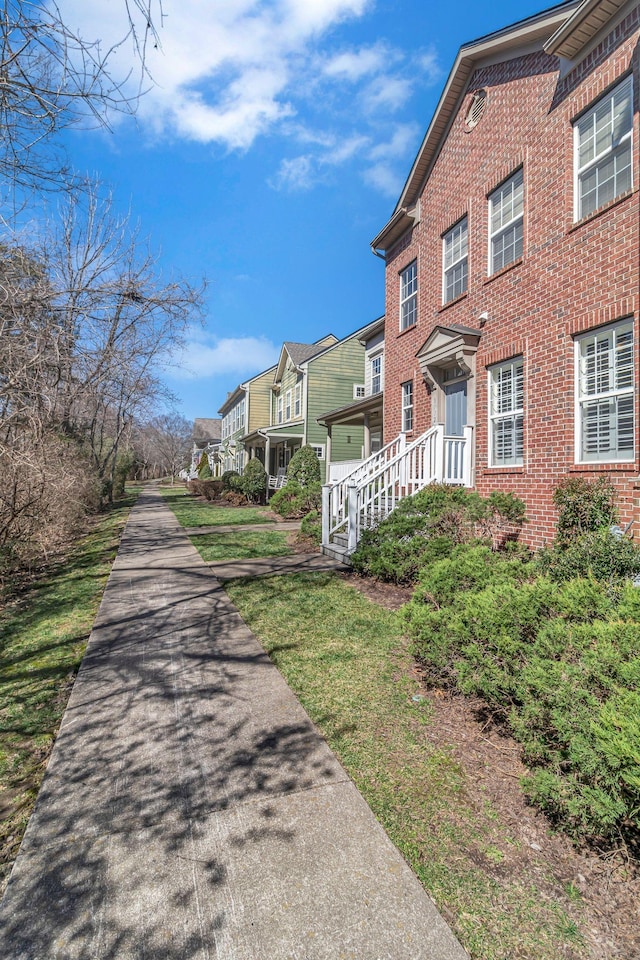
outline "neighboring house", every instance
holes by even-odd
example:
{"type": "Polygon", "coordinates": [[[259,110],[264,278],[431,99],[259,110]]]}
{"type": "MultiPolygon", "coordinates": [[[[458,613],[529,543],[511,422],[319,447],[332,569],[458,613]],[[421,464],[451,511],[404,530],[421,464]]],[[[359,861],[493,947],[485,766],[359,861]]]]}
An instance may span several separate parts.
{"type": "Polygon", "coordinates": [[[196,418],[193,425],[192,436],[193,442],[191,464],[189,472],[190,477],[196,476],[202,456],[207,454],[213,476],[218,476],[220,472],[219,451],[221,439],[221,420],[216,418],[196,418]]]}
{"type": "MultiPolygon", "coordinates": [[[[533,547],[552,540],[556,516],[551,494],[558,481],[569,475],[592,479],[606,474],[615,485],[623,524],[639,519],[638,396],[639,227],[638,124],[640,5],[613,0],[584,0],[560,5],[461,47],[393,215],[371,246],[386,259],[384,442],[398,440],[391,454],[398,471],[375,491],[362,489],[351,507],[359,527],[385,514],[398,498],[433,480],[474,485],[483,496],[494,490],[512,491],[525,501],[529,520],[523,535],[533,547]]],[[[323,539],[347,525],[350,548],[360,534],[331,506],[323,539]]]]}
{"type": "Polygon", "coordinates": [[[242,474],[249,455],[242,440],[246,434],[268,421],[271,402],[271,389],[275,367],[272,366],[241,384],[227,396],[225,401],[218,411],[222,415],[221,449],[220,453],[223,471],[234,470],[242,474]]]}
{"type": "Polygon", "coordinates": [[[364,345],[364,366],[362,370],[362,382],[354,385],[353,402],[319,416],[319,423],[327,428],[327,461],[328,479],[337,480],[345,476],[361,462],[381,449],[383,432],[384,348],[384,317],[381,317],[364,329],[358,341],[364,345]],[[361,427],[363,432],[363,448],[361,453],[351,460],[336,461],[333,449],[333,432],[335,427],[361,427]]]}
{"type": "Polygon", "coordinates": [[[340,427],[333,431],[332,443],[328,452],[327,428],[318,422],[318,418],[332,402],[345,404],[354,398],[356,386],[362,388],[364,347],[360,340],[362,329],[340,340],[331,334],[312,344],[284,342],[272,380],[270,416],[260,428],[251,431],[241,439],[250,456],[259,456],[271,477],[284,474],[292,456],[303,445],[312,445],[321,464],[321,478],[325,480],[328,453],[335,460],[350,460],[362,457],[363,441],[363,426],[340,427]]]}

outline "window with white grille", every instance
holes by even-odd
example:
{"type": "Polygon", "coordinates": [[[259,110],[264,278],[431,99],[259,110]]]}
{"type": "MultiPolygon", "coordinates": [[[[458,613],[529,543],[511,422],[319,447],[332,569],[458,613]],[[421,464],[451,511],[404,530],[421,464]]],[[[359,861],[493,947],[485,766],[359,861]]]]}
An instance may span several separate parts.
{"type": "Polygon", "coordinates": [[[580,219],[632,187],[632,147],[633,95],[632,78],[630,76],[574,123],[576,180],[575,193],[575,219],[580,219]]]}
{"type": "Polygon", "coordinates": [[[402,432],[410,432],[413,428],[413,382],[409,381],[401,384],[402,394],[402,432]]]}
{"type": "Polygon", "coordinates": [[[576,339],[576,462],[603,462],[634,460],[634,364],[633,323],[630,319],[576,339]]]}
{"type": "Polygon", "coordinates": [[[371,394],[374,395],[382,391],[382,354],[379,354],[371,359],[370,363],[371,365],[371,394]]]}
{"type": "Polygon", "coordinates": [[[520,169],[489,196],[489,274],[494,273],[523,256],[524,187],[523,170],[520,169]]]}
{"type": "Polygon", "coordinates": [[[518,357],[489,369],[489,398],[490,466],[523,465],[524,380],[523,357],[518,357]]]}
{"type": "Polygon", "coordinates": [[[403,330],[417,323],[417,261],[414,261],[400,273],[400,329],[403,330]]]}
{"type": "Polygon", "coordinates": [[[443,236],[443,303],[447,303],[459,296],[467,290],[468,274],[468,221],[466,216],[443,236]]]}

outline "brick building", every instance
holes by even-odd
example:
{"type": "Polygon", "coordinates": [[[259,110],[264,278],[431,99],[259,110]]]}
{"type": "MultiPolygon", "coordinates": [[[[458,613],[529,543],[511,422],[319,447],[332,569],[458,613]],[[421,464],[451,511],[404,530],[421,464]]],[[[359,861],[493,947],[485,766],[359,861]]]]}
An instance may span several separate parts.
{"type": "Polygon", "coordinates": [[[535,547],[552,538],[556,516],[551,497],[556,482],[572,473],[591,478],[605,471],[616,486],[622,521],[640,520],[640,465],[638,453],[638,341],[639,277],[638,120],[640,5],[612,0],[567,2],[461,47],[392,218],[371,244],[386,260],[384,443],[404,431],[409,440],[439,422],[447,435],[468,437],[472,482],[483,495],[494,489],[512,490],[527,503],[527,539],[535,547]]]}

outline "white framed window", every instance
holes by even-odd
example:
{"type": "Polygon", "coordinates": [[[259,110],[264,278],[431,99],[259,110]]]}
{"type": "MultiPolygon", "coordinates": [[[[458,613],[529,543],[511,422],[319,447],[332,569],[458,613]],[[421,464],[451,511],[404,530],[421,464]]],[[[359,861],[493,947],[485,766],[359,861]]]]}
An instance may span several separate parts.
{"type": "Polygon", "coordinates": [[[294,389],[294,417],[297,418],[301,416],[302,392],[302,382],[297,382],[294,389]]]}
{"type": "Polygon", "coordinates": [[[382,354],[379,354],[370,360],[371,383],[371,394],[374,395],[382,391],[382,354]]]}
{"type": "Polygon", "coordinates": [[[410,432],[413,428],[413,382],[409,381],[401,384],[402,398],[402,432],[410,432]]]}
{"type": "Polygon", "coordinates": [[[616,324],[576,338],[575,345],[576,369],[576,462],[603,462],[634,460],[634,339],[632,318],[616,324]]]}
{"type": "Polygon", "coordinates": [[[292,413],[292,390],[290,389],[286,391],[285,414],[285,421],[290,421],[292,413]]]}
{"type": "Polygon", "coordinates": [[[490,466],[517,466],[523,464],[524,380],[523,358],[519,357],[489,368],[489,433],[490,466]]]}
{"type": "Polygon", "coordinates": [[[447,303],[459,296],[467,290],[468,276],[468,220],[466,216],[443,236],[443,303],[447,303]]]}
{"type": "Polygon", "coordinates": [[[575,188],[575,219],[578,220],[632,187],[632,147],[633,95],[632,78],[629,77],[603,98],[574,123],[575,188]]]}
{"type": "Polygon", "coordinates": [[[516,173],[489,195],[489,275],[523,256],[524,184],[522,167],[516,173]]]}
{"type": "Polygon", "coordinates": [[[311,446],[319,461],[324,461],[325,457],[325,444],[312,444],[311,446]]]}
{"type": "Polygon", "coordinates": [[[281,394],[279,394],[276,399],[276,422],[280,425],[283,421],[283,398],[281,394]]]}
{"type": "Polygon", "coordinates": [[[417,262],[415,260],[400,273],[400,329],[403,330],[417,323],[417,262]]]}
{"type": "Polygon", "coordinates": [[[353,398],[357,400],[357,399],[361,399],[365,397],[365,384],[353,384],[353,398]]]}
{"type": "Polygon", "coordinates": [[[235,462],[234,467],[237,472],[241,475],[243,474],[244,462],[244,451],[240,451],[235,453],[235,462]]]}

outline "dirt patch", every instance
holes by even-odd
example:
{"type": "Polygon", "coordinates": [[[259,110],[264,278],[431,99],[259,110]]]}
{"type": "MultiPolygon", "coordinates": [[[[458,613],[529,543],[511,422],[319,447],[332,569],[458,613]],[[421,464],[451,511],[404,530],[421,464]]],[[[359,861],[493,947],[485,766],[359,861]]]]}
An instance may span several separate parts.
{"type": "Polygon", "coordinates": [[[361,592],[369,599],[386,609],[394,611],[399,609],[411,599],[414,588],[406,585],[397,585],[361,576],[353,571],[344,571],[339,574],[343,580],[361,592]]]}
{"type": "MultiPolygon", "coordinates": [[[[528,804],[520,785],[521,779],[528,771],[520,759],[520,746],[484,718],[482,701],[455,696],[444,690],[431,688],[425,682],[418,664],[413,669],[422,694],[432,706],[434,722],[426,728],[426,736],[434,748],[448,751],[465,772],[465,798],[480,820],[485,818],[488,803],[496,815],[492,846],[497,852],[495,862],[479,849],[465,852],[498,881],[512,877],[514,881],[531,879],[540,890],[565,910],[576,922],[585,940],[584,945],[571,952],[571,960],[640,960],[640,864],[629,857],[624,849],[602,853],[589,849],[578,849],[563,835],[555,833],[547,818],[528,804]]],[[[410,599],[413,588],[392,585],[346,572],[341,577],[373,601],[388,609],[397,610],[410,599]]]]}

